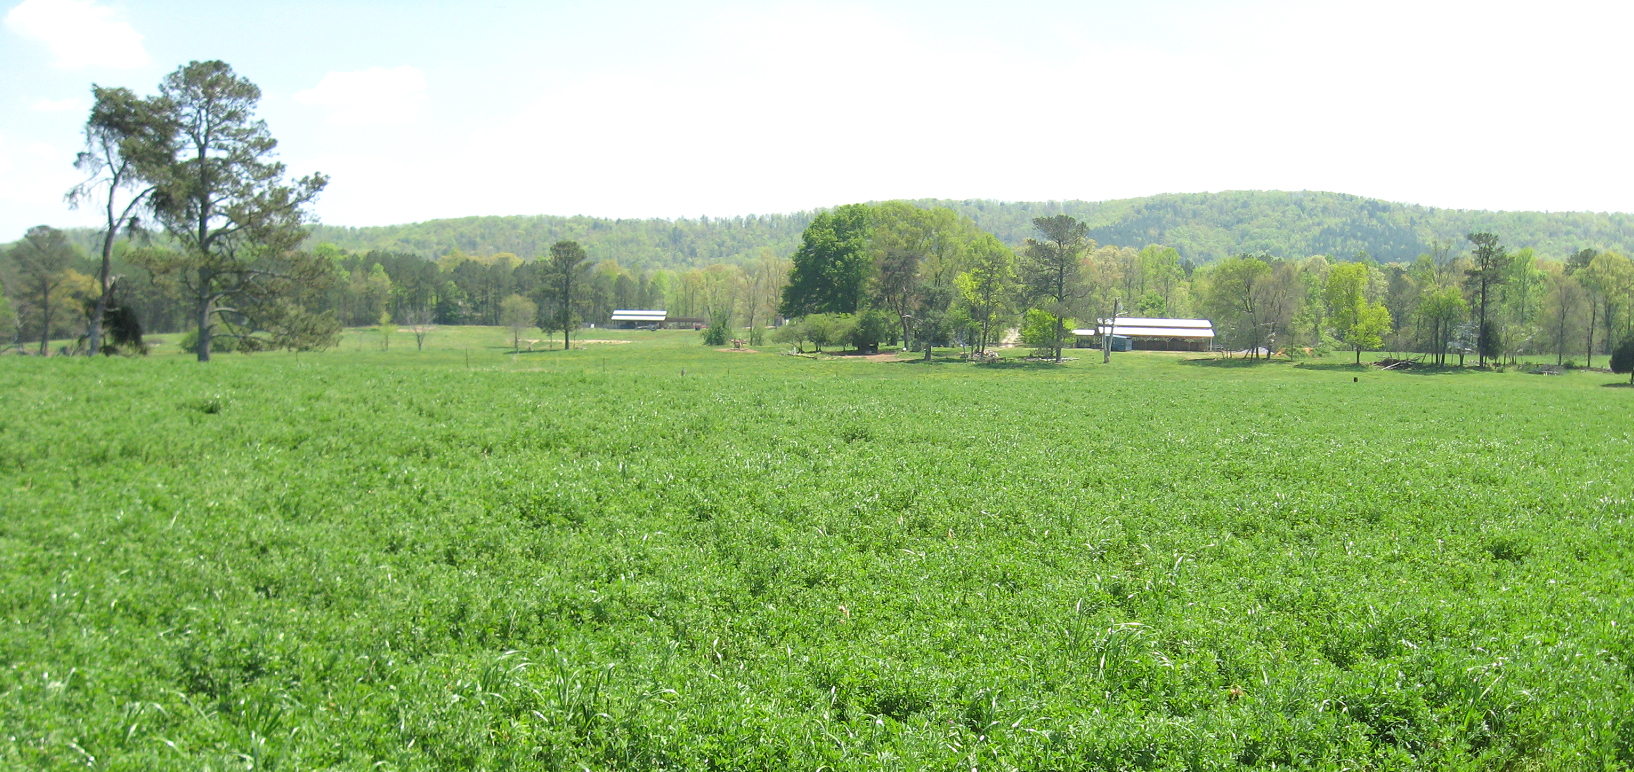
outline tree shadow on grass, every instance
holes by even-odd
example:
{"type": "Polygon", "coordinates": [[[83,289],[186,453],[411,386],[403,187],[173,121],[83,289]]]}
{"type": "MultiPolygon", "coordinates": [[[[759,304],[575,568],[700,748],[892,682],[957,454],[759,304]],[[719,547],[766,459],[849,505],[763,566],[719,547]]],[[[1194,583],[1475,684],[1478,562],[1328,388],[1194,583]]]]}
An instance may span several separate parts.
{"type": "Polygon", "coordinates": [[[1409,375],[1427,376],[1432,375],[1462,375],[1483,371],[1478,368],[1470,367],[1444,366],[1430,366],[1426,365],[1389,371],[1409,375]]]}
{"type": "Polygon", "coordinates": [[[1290,360],[1283,359],[1223,358],[1198,358],[1196,359],[1184,359],[1178,360],[1180,364],[1189,366],[1219,368],[1246,368],[1289,364],[1290,360]]]}
{"type": "Polygon", "coordinates": [[[1408,375],[1449,375],[1466,374],[1480,371],[1474,367],[1442,366],[1420,364],[1392,369],[1374,367],[1373,363],[1364,361],[1360,364],[1353,363],[1298,363],[1296,367],[1315,371],[1362,372],[1385,372],[1408,375]]]}
{"type": "MultiPolygon", "coordinates": [[[[1021,369],[1026,370],[1049,369],[1056,369],[1065,367],[1065,363],[1059,363],[1052,361],[1027,361],[1019,359],[1002,359],[995,362],[982,362],[974,363],[975,367],[986,369],[1021,369]]],[[[953,362],[962,361],[955,359],[949,359],[953,362]]]]}
{"type": "Polygon", "coordinates": [[[1317,371],[1358,372],[1366,372],[1375,370],[1371,363],[1365,362],[1358,364],[1353,362],[1335,363],[1313,363],[1302,362],[1294,364],[1295,368],[1317,371]]]}
{"type": "MultiPolygon", "coordinates": [[[[946,364],[960,364],[969,362],[970,361],[958,355],[934,355],[929,364],[937,365],[946,364]]],[[[887,364],[916,364],[923,365],[927,363],[921,351],[919,355],[908,358],[901,358],[893,360],[889,360],[887,364]]]]}
{"type": "Polygon", "coordinates": [[[1623,381],[1606,383],[1601,386],[1608,388],[1634,388],[1634,383],[1623,381]]]}

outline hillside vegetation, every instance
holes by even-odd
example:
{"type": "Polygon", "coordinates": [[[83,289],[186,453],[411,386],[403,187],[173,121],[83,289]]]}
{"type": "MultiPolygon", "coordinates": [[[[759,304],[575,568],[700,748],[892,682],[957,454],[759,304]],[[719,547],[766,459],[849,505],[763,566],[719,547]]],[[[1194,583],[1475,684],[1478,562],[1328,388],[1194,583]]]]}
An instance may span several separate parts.
{"type": "MultiPolygon", "coordinates": [[[[1110,201],[1013,202],[927,199],[912,202],[922,206],[946,206],[972,218],[977,224],[1014,248],[1034,234],[1031,218],[1065,212],[1091,225],[1090,237],[1100,244],[1137,247],[1155,243],[1173,247],[1197,265],[1245,252],[1292,258],[1320,254],[1349,257],[1363,250],[1381,262],[1408,261],[1428,251],[1431,240],[1459,242],[1467,232],[1490,231],[1509,244],[1530,246],[1543,256],[1562,256],[1585,247],[1634,252],[1634,217],[1629,214],[1512,212],[1441,209],[1324,192],[1230,191],[1217,193],[1174,194],[1110,201]]],[[[743,264],[758,256],[764,247],[785,258],[794,251],[814,212],[671,220],[541,216],[470,217],[400,225],[357,228],[321,225],[312,229],[311,243],[329,242],[349,251],[380,250],[438,256],[457,250],[475,254],[509,252],[526,258],[537,256],[556,240],[576,240],[593,254],[607,256],[634,270],[689,268],[723,262],[743,264]]]]}

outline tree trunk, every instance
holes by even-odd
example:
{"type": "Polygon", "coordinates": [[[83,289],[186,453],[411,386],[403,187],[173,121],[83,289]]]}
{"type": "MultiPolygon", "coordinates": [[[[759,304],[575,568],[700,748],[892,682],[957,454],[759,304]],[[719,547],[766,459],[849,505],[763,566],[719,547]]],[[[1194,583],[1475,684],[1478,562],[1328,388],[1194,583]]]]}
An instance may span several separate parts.
{"type": "Polygon", "coordinates": [[[1591,319],[1587,329],[1588,338],[1587,342],[1586,361],[1586,367],[1592,368],[1592,362],[1594,342],[1595,325],[1597,320],[1597,306],[1594,304],[1591,295],[1591,319]]]}
{"type": "Polygon", "coordinates": [[[206,299],[199,303],[196,322],[198,326],[198,332],[196,348],[197,362],[209,362],[211,357],[211,338],[210,319],[212,302],[206,299]]]}
{"type": "Polygon", "coordinates": [[[1484,272],[1481,278],[1479,301],[1479,321],[1477,341],[1478,347],[1478,367],[1484,365],[1484,357],[1487,349],[1486,342],[1487,329],[1486,320],[1486,277],[1484,272]]]}
{"type": "Polygon", "coordinates": [[[42,307],[44,311],[42,321],[42,334],[40,346],[40,355],[49,357],[49,334],[51,317],[50,290],[49,286],[42,283],[42,286],[46,288],[42,295],[42,307]]]}
{"type": "MultiPolygon", "coordinates": [[[[111,252],[118,228],[114,216],[114,192],[110,188],[107,206],[107,229],[104,235],[104,239],[99,277],[100,293],[91,318],[88,332],[89,344],[88,357],[93,357],[100,352],[103,333],[104,321],[109,302],[110,290],[111,252]]],[[[129,207],[125,212],[128,216],[129,207]]]]}
{"type": "Polygon", "coordinates": [[[196,322],[198,333],[195,351],[199,362],[209,362],[211,354],[211,337],[210,320],[213,310],[214,301],[208,293],[213,281],[213,276],[207,268],[198,268],[196,322]]]}

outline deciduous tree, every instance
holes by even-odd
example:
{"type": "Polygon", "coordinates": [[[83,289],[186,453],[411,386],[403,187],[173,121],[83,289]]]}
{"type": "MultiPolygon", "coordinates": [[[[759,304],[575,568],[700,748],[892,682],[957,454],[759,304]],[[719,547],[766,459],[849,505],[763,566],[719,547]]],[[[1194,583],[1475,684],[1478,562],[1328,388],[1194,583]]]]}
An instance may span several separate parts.
{"type": "Polygon", "coordinates": [[[1416,310],[1421,323],[1430,333],[1430,351],[1437,365],[1443,366],[1456,326],[1468,316],[1468,307],[1461,292],[1455,287],[1442,287],[1425,294],[1416,310]]]}
{"type": "Polygon", "coordinates": [[[900,325],[903,344],[907,346],[910,335],[910,322],[922,296],[921,266],[930,248],[932,223],[928,211],[900,201],[892,201],[880,205],[874,209],[870,248],[873,264],[869,285],[875,303],[892,313],[900,325]]]}
{"type": "Polygon", "coordinates": [[[1015,254],[995,237],[987,233],[981,233],[971,245],[971,262],[970,269],[958,275],[957,284],[961,296],[970,309],[972,317],[980,327],[975,348],[976,352],[984,352],[991,341],[994,322],[1008,312],[1017,284],[1015,254]]]}
{"type": "Polygon", "coordinates": [[[870,263],[868,249],[873,213],[867,204],[849,204],[819,214],[803,232],[801,245],[793,257],[789,283],[783,288],[780,314],[789,318],[818,313],[850,314],[857,311],[865,286],[870,263]]]}
{"type": "Polygon", "coordinates": [[[1372,269],[1364,263],[1342,263],[1331,268],[1324,297],[1331,312],[1331,320],[1338,337],[1355,349],[1358,365],[1361,349],[1381,346],[1385,335],[1389,333],[1391,325],[1390,314],[1384,306],[1369,302],[1365,294],[1372,269]]]}
{"type": "Polygon", "coordinates": [[[1466,273],[1471,290],[1476,300],[1478,338],[1476,347],[1478,354],[1478,364],[1484,364],[1490,351],[1494,348],[1491,339],[1495,331],[1489,321],[1489,302],[1493,288],[1506,282],[1509,276],[1509,256],[1496,235],[1488,232],[1468,233],[1466,238],[1475,245],[1472,257],[1472,266],[1466,273]]]}
{"type": "Polygon", "coordinates": [[[1257,358],[1267,342],[1268,327],[1266,323],[1265,286],[1272,278],[1272,269],[1267,261],[1251,255],[1240,255],[1222,261],[1208,269],[1204,283],[1204,303],[1211,316],[1217,321],[1234,345],[1240,345],[1251,351],[1257,358]]]}
{"type": "Polygon", "coordinates": [[[519,349],[520,335],[523,330],[532,327],[535,323],[538,312],[538,307],[534,302],[519,294],[512,294],[504,299],[501,303],[501,324],[513,332],[513,353],[519,349]]]}

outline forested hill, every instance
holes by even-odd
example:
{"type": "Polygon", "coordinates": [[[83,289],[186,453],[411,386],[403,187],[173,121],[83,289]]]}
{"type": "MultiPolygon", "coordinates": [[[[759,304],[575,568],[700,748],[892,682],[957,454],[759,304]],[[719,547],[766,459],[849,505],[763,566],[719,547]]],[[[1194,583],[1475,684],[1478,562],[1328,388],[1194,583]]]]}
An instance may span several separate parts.
{"type": "MultiPolygon", "coordinates": [[[[1441,209],[1325,192],[1231,191],[1218,193],[1174,194],[1101,202],[1024,202],[921,200],[917,204],[946,206],[966,214],[1010,245],[1019,245],[1032,234],[1031,218],[1063,212],[1087,221],[1098,244],[1137,247],[1155,243],[1176,247],[1182,255],[1200,264],[1245,251],[1292,258],[1320,254],[1350,257],[1363,250],[1382,262],[1407,261],[1428,250],[1432,239],[1445,239],[1462,248],[1466,232],[1492,230],[1511,248],[1532,247],[1545,256],[1562,256],[1586,246],[1634,253],[1634,214],[1507,212],[1441,209]]],[[[487,216],[378,227],[315,226],[310,243],[329,242],[349,250],[383,249],[435,257],[457,249],[472,254],[508,252],[527,258],[539,256],[556,240],[577,239],[595,259],[614,259],[630,269],[681,268],[750,260],[765,247],[782,256],[792,254],[813,212],[791,214],[669,220],[542,216],[487,216]]]]}
{"type": "Polygon", "coordinates": [[[504,252],[531,259],[546,253],[552,243],[561,240],[577,240],[594,260],[613,259],[631,270],[700,267],[717,263],[746,263],[766,248],[785,258],[798,248],[801,234],[814,215],[813,211],[792,214],[688,219],[609,219],[580,216],[481,216],[399,225],[355,228],[324,225],[314,226],[308,244],[327,242],[351,251],[376,249],[419,254],[434,258],[457,249],[476,256],[504,252]]]}
{"type": "Polygon", "coordinates": [[[1185,257],[1201,264],[1238,253],[1265,253],[1278,257],[1302,257],[1319,254],[1349,257],[1362,250],[1382,262],[1409,261],[1428,250],[1431,240],[1447,240],[1461,250],[1467,232],[1494,231],[1511,248],[1532,247],[1542,255],[1561,256],[1586,246],[1627,252],[1634,243],[1634,214],[1556,213],[1440,209],[1327,192],[1228,191],[1216,193],[1170,194],[1102,202],[1005,203],[989,201],[920,200],[915,204],[947,206],[965,214],[1007,243],[1017,245],[1033,233],[1031,219],[1042,214],[1067,213],[1086,222],[1097,244],[1136,247],[1157,243],[1174,247],[1185,257]]]}

